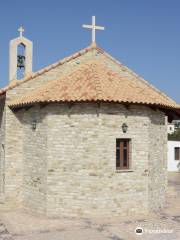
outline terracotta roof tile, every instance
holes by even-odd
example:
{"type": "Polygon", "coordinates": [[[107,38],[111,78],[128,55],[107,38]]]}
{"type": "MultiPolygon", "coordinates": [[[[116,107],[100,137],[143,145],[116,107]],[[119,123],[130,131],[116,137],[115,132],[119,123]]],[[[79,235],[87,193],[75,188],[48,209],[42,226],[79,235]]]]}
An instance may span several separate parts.
{"type": "MultiPolygon", "coordinates": [[[[9,107],[17,107],[34,104],[35,103],[53,102],[57,102],[88,101],[104,101],[113,102],[134,103],[156,105],[164,107],[179,109],[179,105],[174,101],[149,84],[144,80],[139,78],[138,76],[131,72],[131,77],[120,72],[118,73],[114,72],[111,68],[101,63],[97,61],[90,61],[85,63],[81,63],[75,71],[60,77],[60,78],[47,83],[38,89],[24,96],[9,102],[9,107]]],[[[130,70],[122,65],[118,65],[123,70],[128,71],[130,70]]]]}

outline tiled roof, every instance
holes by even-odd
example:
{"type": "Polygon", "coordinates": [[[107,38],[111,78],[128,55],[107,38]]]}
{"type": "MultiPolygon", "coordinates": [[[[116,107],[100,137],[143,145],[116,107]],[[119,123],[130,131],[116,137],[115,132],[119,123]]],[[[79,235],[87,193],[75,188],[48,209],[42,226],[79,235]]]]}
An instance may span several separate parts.
{"type": "Polygon", "coordinates": [[[19,107],[29,105],[36,103],[63,102],[99,101],[112,102],[135,103],[149,105],[155,105],[167,108],[178,109],[179,107],[176,102],[171,99],[146,82],[146,81],[140,78],[132,72],[127,68],[119,64],[119,70],[121,71],[116,72],[106,65],[96,60],[94,61],[91,60],[80,64],[78,68],[70,73],[62,76],[55,80],[49,82],[45,84],[39,88],[26,95],[12,101],[8,103],[10,107],[19,107]],[[128,72],[128,74],[124,74],[124,71],[128,72]]]}

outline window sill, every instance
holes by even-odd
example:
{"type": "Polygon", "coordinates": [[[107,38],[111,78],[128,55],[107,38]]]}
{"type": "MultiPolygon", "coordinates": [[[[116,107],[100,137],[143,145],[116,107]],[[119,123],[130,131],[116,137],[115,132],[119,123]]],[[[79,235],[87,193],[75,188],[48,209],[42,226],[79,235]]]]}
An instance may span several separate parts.
{"type": "Polygon", "coordinates": [[[117,168],[116,172],[118,173],[125,172],[134,172],[134,170],[130,169],[120,169],[118,170],[117,168]]]}

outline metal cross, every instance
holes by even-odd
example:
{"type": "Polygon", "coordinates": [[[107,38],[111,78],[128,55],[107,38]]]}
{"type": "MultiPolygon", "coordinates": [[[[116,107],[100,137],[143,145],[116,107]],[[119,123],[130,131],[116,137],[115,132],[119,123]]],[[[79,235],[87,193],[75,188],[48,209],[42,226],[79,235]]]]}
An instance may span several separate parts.
{"type": "Polygon", "coordinates": [[[84,25],[83,23],[82,27],[85,28],[92,29],[92,43],[95,43],[96,39],[96,30],[105,30],[105,28],[100,26],[96,26],[96,20],[95,16],[92,16],[92,25],[84,25]]]}
{"type": "Polygon", "coordinates": [[[24,36],[23,35],[24,30],[22,26],[18,29],[18,30],[20,34],[20,37],[24,36]]]}

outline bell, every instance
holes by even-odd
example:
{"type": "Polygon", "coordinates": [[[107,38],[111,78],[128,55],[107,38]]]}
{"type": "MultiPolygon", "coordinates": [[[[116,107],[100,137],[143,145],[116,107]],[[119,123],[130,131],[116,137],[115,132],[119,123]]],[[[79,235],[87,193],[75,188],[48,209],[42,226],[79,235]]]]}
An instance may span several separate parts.
{"type": "Polygon", "coordinates": [[[25,56],[23,55],[18,55],[17,58],[17,67],[21,69],[21,68],[25,68],[25,56]]]}

